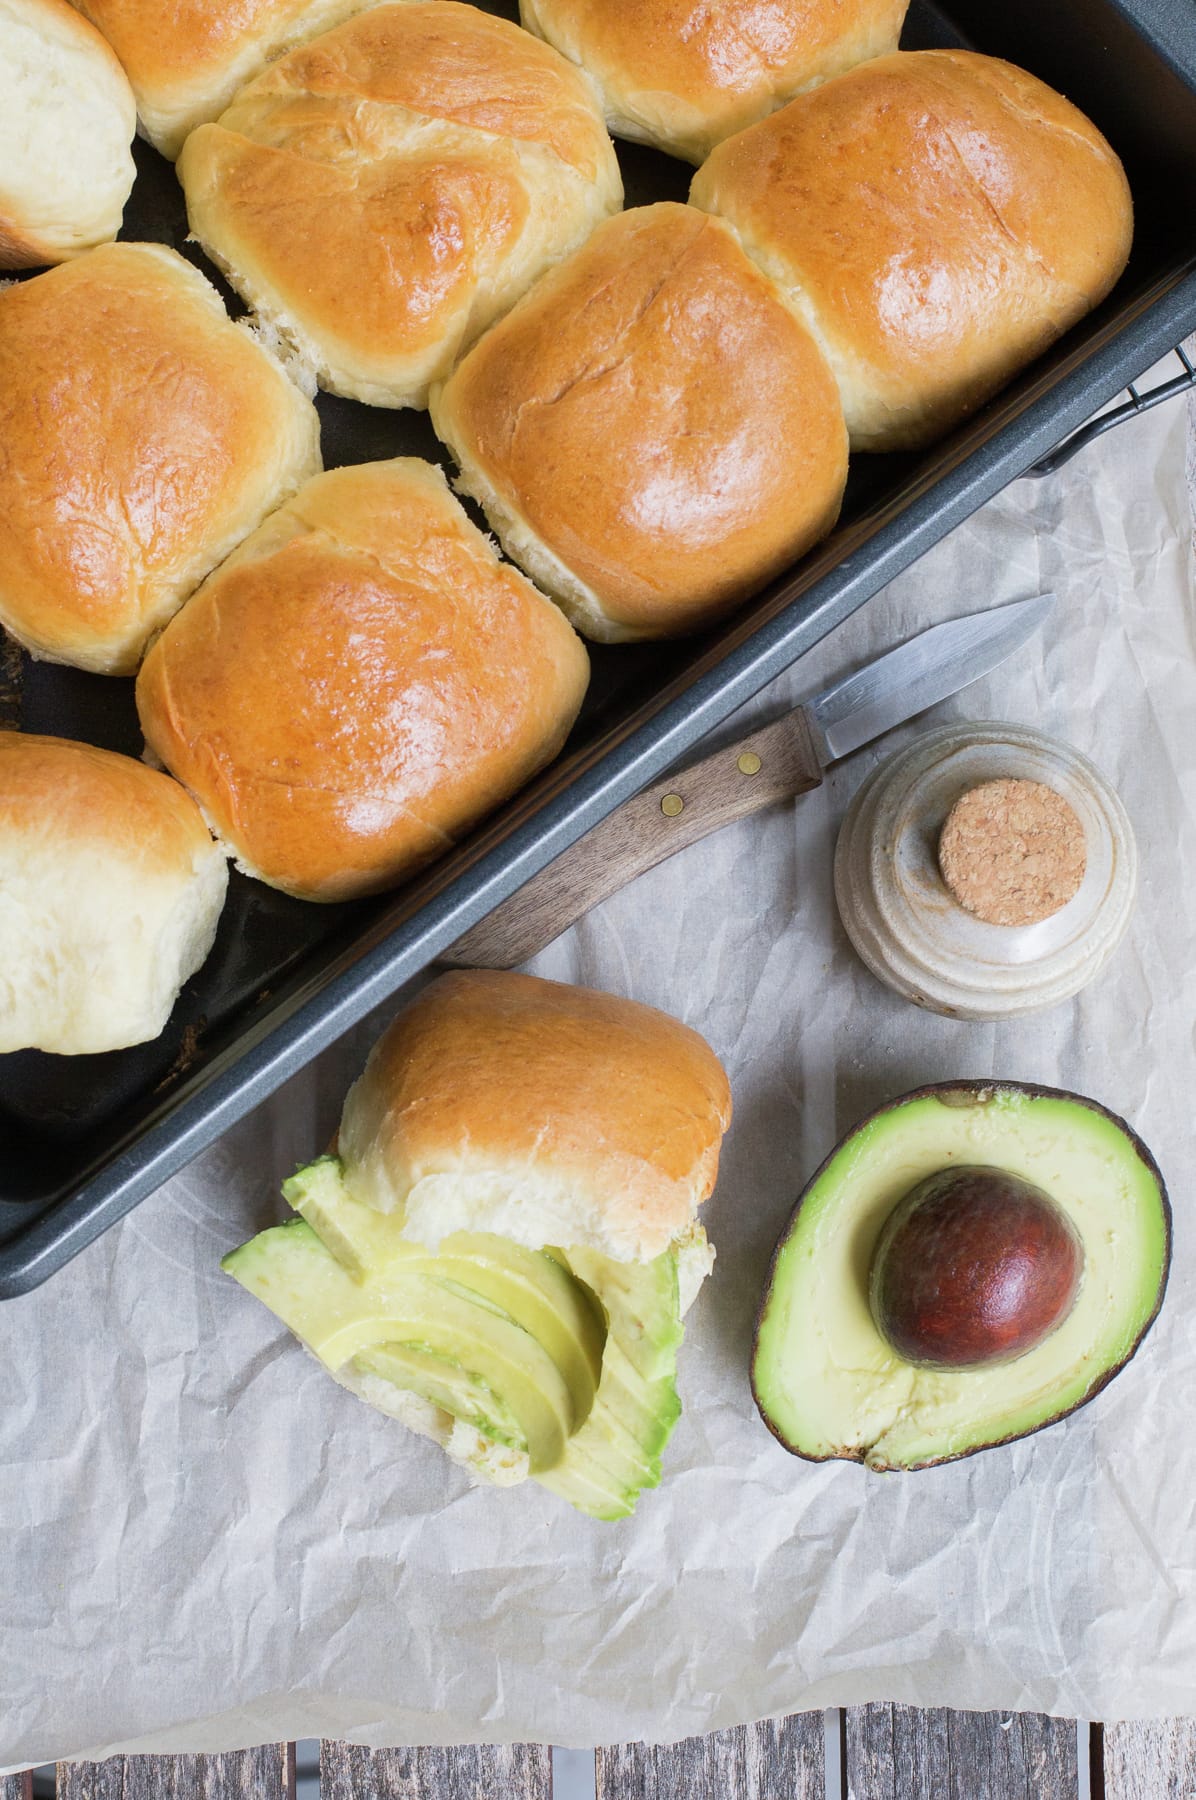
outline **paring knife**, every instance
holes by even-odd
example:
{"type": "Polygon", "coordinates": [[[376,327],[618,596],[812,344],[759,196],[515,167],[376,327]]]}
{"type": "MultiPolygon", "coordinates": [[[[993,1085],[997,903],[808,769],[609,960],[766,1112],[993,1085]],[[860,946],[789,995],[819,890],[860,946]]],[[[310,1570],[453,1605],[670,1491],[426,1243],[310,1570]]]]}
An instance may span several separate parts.
{"type": "Polygon", "coordinates": [[[782,717],[680,771],[668,775],[623,804],[452,945],[439,960],[454,966],[510,968],[530,959],[590,909],[648,869],[731,822],[820,785],[825,768],[988,673],[1018,649],[1039,629],[1055,601],[1049,593],[931,627],[782,717]]]}

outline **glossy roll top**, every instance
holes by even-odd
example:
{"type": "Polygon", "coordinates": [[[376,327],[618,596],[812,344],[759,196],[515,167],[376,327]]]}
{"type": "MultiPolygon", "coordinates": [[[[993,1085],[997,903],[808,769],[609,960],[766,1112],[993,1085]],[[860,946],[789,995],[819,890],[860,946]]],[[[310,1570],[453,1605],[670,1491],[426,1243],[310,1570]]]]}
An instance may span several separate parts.
{"type": "Polygon", "coordinates": [[[252,308],[283,331],[331,390],[376,405],[423,405],[429,381],[445,376],[462,347],[512,304],[541,271],[583,241],[595,224],[622,203],[618,167],[590,81],[554,51],[510,23],[453,0],[411,0],[375,7],[287,55],[244,89],[218,121],[193,133],[179,162],[192,230],[252,308]]]}
{"type": "Polygon", "coordinates": [[[554,596],[587,635],[612,642],[693,631],[740,603],[829,529],[837,516],[846,474],[846,435],[833,377],[809,332],[722,226],[691,208],[662,202],[609,220],[479,343],[432,402],[433,423],[463,471],[462,489],[481,503],[508,553],[554,596]]]}
{"type": "Polygon", "coordinates": [[[838,378],[854,449],[909,449],[927,444],[973,410],[1101,300],[1126,266],[1132,230],[1132,201],[1120,161],[1097,130],[1073,105],[1034,77],[1002,61],[962,51],[935,50],[886,56],[813,90],[720,146],[694,179],[692,201],[729,221],[753,258],[787,291],[821,344],[838,378]]]}
{"type": "Polygon", "coordinates": [[[148,641],[221,558],[320,465],[318,420],[314,407],[246,328],[231,323],[215,290],[190,264],[164,246],[121,244],[104,247],[0,293],[0,623],[36,656],[114,675],[134,672],[148,641]]]}
{"type": "Polygon", "coordinates": [[[237,90],[284,49],[339,22],[370,0],[171,0],[167,7],[158,0],[77,0],[79,11],[87,15],[111,43],[132,84],[143,131],[156,148],[172,160],[177,156],[189,131],[202,122],[215,118],[237,90]]]}
{"type": "Polygon", "coordinates": [[[585,650],[557,609],[500,559],[450,494],[441,471],[414,458],[337,469],[313,480],[262,525],[212,577],[156,643],[138,680],[137,701],[145,737],[155,754],[194,793],[211,824],[249,873],[302,898],[331,901],[383,889],[433,858],[557,753],[580,706],[589,674],[585,650]]]}
{"type": "Polygon", "coordinates": [[[908,0],[719,0],[639,0],[631,7],[622,0],[520,0],[523,23],[589,71],[600,86],[609,126],[616,135],[648,143],[698,164],[722,138],[759,119],[810,85],[896,48],[908,0]]]}
{"type": "Polygon", "coordinates": [[[619,997],[506,972],[471,971],[442,976],[399,1016],[380,1040],[346,1101],[338,1143],[346,1187],[354,1197],[383,1212],[400,1214],[408,1237],[431,1246],[458,1231],[492,1232],[532,1247],[548,1244],[589,1246],[622,1261],[651,1259],[685,1235],[715,1184],[720,1142],[731,1117],[730,1091],[722,1067],[701,1036],[664,1013],[619,997]]]}

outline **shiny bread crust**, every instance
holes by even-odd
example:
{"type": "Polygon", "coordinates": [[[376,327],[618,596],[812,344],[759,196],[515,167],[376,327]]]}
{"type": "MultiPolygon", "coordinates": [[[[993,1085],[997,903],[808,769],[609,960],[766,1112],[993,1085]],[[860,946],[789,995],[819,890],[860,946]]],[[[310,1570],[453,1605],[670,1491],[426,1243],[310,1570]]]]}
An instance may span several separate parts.
{"type": "Polygon", "coordinates": [[[1099,132],[1073,105],[1036,78],[1000,60],[963,51],[931,50],[885,56],[824,84],[719,146],[695,177],[690,201],[729,222],[753,260],[787,292],[821,345],[838,379],[854,451],[922,448],[974,410],[1108,294],[1126,264],[1132,235],[1132,200],[1121,163],[1099,132]]]}
{"type": "Polygon", "coordinates": [[[684,1237],[715,1184],[721,1139],[731,1120],[731,1097],[726,1075],[712,1050],[696,1032],[661,1011],[621,997],[508,972],[466,971],[442,976],[396,1019],[376,1046],[346,1102],[338,1140],[349,1193],[382,1211],[402,1213],[407,1236],[431,1243],[458,1230],[493,1232],[527,1244],[589,1245],[621,1260],[647,1260],[684,1237]]]}

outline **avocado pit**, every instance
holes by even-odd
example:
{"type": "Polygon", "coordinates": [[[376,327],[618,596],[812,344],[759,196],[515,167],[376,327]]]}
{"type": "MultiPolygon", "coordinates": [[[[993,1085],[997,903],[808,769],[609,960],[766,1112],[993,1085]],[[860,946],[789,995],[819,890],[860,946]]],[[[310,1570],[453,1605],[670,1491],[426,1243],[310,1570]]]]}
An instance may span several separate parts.
{"type": "Polygon", "coordinates": [[[883,1338],[902,1359],[917,1367],[954,1371],[1004,1364],[1037,1347],[1065,1320],[1074,1304],[1083,1268],[1082,1241],[1061,1207],[1043,1190],[1007,1170],[985,1166],[957,1166],[936,1171],[916,1184],[895,1207],[882,1230],[872,1259],[869,1296],[873,1318],[883,1338]]]}

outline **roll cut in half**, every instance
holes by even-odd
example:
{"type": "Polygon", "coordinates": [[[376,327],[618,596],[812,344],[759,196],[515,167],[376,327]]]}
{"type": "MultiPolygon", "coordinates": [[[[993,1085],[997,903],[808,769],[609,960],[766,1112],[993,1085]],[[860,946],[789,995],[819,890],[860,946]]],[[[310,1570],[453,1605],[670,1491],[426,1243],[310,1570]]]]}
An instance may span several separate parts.
{"type": "Polygon", "coordinates": [[[226,862],[192,800],[176,782],[130,758],[77,742],[0,731],[0,1053],[33,1048],[60,1054],[99,1053],[151,1040],[163,1030],[181,986],[202,964],[212,946],[227,886],[226,862]]]}
{"type": "Polygon", "coordinates": [[[461,489],[480,502],[505,548],[559,603],[587,636],[610,642],[692,632],[739,604],[829,529],[837,517],[846,476],[847,440],[834,380],[808,330],[720,224],[687,207],[663,202],[607,221],[569,261],[547,275],[510,315],[483,338],[432,401],[433,424],[462,470],[461,489]]]}
{"type": "Polygon", "coordinates": [[[1121,163],[1099,132],[1075,107],[1037,79],[1010,64],[968,52],[937,50],[886,56],[826,83],[721,145],[695,177],[690,200],[731,223],[751,256],[787,291],[827,354],[840,386],[854,450],[914,449],[926,445],[971,412],[1101,300],[1124,269],[1131,243],[1132,202],[1121,163]]]}
{"type": "Polygon", "coordinates": [[[381,406],[423,406],[429,381],[445,376],[461,349],[622,201],[618,167],[589,78],[518,27],[454,0],[412,0],[374,7],[283,58],[244,89],[220,119],[192,134],[178,163],[192,230],[250,306],[288,337],[331,391],[381,406]]]}
{"type": "Polygon", "coordinates": [[[152,245],[117,244],[98,248],[68,264],[0,292],[0,621],[33,655],[107,674],[135,671],[148,639],[240,539],[321,465],[316,409],[247,329],[231,324],[213,287],[172,250],[152,245]]]}
{"type": "Polygon", "coordinates": [[[437,980],[385,1033],[345,1103],[337,1156],[321,1158],[284,1183],[283,1194],[300,1217],[259,1235],[226,1258],[223,1267],[285,1322],[335,1377],[375,1406],[435,1440],[477,1477],[504,1485],[532,1478],[591,1516],[610,1520],[630,1514],[641,1491],[659,1482],[662,1452],[680,1412],[675,1376],[682,1315],[714,1260],[695,1212],[715,1186],[720,1141],[732,1111],[726,1076],[704,1040],[674,1019],[634,1002],[515,974],[469,971],[437,980]]]}
{"type": "Polygon", "coordinates": [[[334,901],[386,888],[437,855],[557,753],[577,713],[589,678],[585,649],[557,610],[498,555],[450,494],[441,471],[414,458],[338,469],[316,478],[262,525],[210,579],[152,648],[137,683],[137,703],[147,744],[196,797],[213,827],[247,872],[304,899],[334,901]]]}
{"type": "Polygon", "coordinates": [[[593,74],[600,88],[610,130],[700,164],[717,142],[764,116],[808,86],[896,48],[908,0],[719,0],[642,0],[630,7],[622,0],[521,0],[522,23],[593,74]]]}
{"type": "Polygon", "coordinates": [[[144,134],[167,158],[175,159],[190,129],[217,116],[237,90],[286,48],[339,22],[370,0],[235,0],[171,0],[168,7],[155,0],[74,0],[111,43],[131,81],[144,134]]]}
{"type": "Polygon", "coordinates": [[[134,100],[127,78],[107,43],[65,0],[0,0],[0,268],[20,268],[61,262],[116,236],[136,172],[130,148],[136,125],[134,100]]]}

